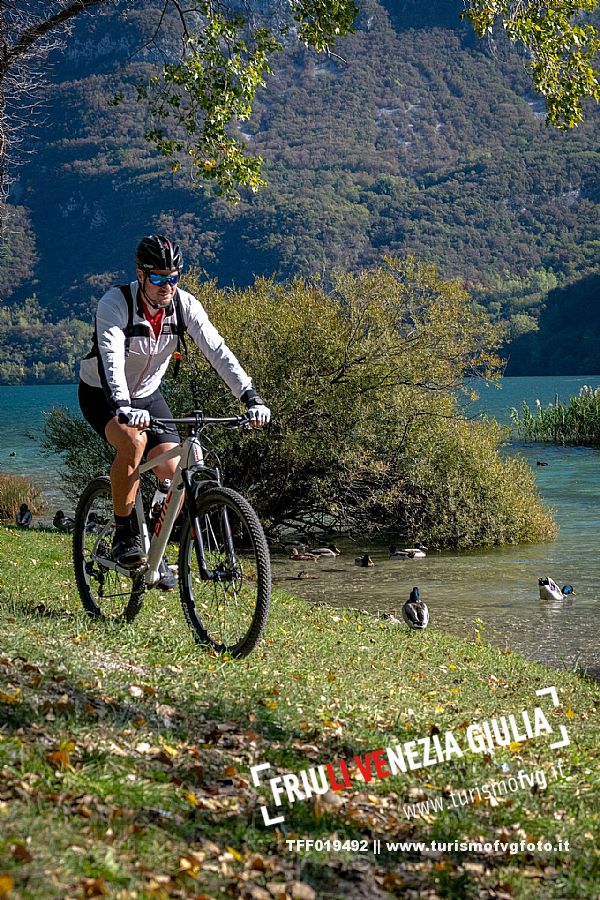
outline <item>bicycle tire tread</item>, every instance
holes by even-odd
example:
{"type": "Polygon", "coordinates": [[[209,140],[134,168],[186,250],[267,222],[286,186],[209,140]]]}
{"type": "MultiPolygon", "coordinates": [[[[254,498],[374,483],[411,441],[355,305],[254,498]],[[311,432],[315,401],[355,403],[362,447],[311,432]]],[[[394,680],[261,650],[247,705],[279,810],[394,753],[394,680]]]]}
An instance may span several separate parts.
{"type": "MultiPolygon", "coordinates": [[[[241,658],[249,654],[260,640],[265,627],[269,612],[272,587],[270,557],[267,543],[261,523],[256,513],[248,501],[236,491],[230,488],[221,486],[211,486],[200,491],[196,499],[198,514],[203,508],[215,505],[224,500],[229,502],[243,518],[253,542],[253,547],[257,568],[258,593],[255,610],[249,629],[243,637],[233,646],[224,648],[220,652],[230,652],[234,658],[241,658]]],[[[217,649],[221,648],[210,636],[198,618],[201,626],[200,632],[189,613],[188,602],[184,594],[188,577],[184,567],[188,544],[191,539],[191,525],[187,518],[182,535],[180,550],[180,597],[185,617],[198,643],[207,644],[217,649]]]]}
{"type": "MultiPolygon", "coordinates": [[[[85,560],[82,550],[86,519],[91,503],[99,494],[106,493],[110,496],[111,491],[110,478],[106,476],[98,476],[90,481],[81,493],[76,509],[72,548],[75,579],[80,599],[84,609],[89,616],[94,619],[101,619],[108,618],[95,601],[92,595],[84,574],[85,560]]],[[[145,588],[133,582],[131,592],[125,604],[122,612],[114,618],[128,623],[133,622],[141,609],[143,596],[145,588]]]]}

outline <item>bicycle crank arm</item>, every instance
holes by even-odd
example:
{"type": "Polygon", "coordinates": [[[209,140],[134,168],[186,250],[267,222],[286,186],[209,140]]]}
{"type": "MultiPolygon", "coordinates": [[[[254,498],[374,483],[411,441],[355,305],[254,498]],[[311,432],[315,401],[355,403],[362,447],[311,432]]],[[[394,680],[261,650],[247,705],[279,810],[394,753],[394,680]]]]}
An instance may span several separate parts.
{"type": "Polygon", "coordinates": [[[110,569],[126,576],[131,577],[142,574],[148,569],[146,565],[128,568],[120,565],[104,556],[97,556],[96,554],[92,554],[92,559],[100,567],[106,569],[110,569]]]}

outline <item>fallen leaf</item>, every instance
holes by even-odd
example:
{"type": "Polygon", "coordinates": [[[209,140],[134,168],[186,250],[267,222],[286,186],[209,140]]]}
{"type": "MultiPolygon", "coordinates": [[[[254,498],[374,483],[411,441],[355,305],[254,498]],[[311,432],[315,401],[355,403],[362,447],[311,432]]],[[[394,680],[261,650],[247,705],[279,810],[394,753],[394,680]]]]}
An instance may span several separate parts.
{"type": "Polygon", "coordinates": [[[16,688],[13,694],[11,694],[0,690],[0,702],[8,705],[12,705],[17,704],[21,702],[18,696],[21,693],[20,688],[16,688]]]}
{"type": "Polygon", "coordinates": [[[6,900],[11,892],[13,888],[14,884],[14,880],[10,875],[4,874],[0,874],[0,900],[6,900]]]}
{"type": "Polygon", "coordinates": [[[485,865],[482,863],[465,861],[463,864],[463,868],[467,871],[474,875],[483,876],[485,873],[485,865]]]}
{"type": "Polygon", "coordinates": [[[75,748],[75,742],[71,740],[61,745],[58,749],[49,753],[46,758],[50,765],[56,769],[64,769],[73,768],[71,764],[71,755],[75,748]]]}
{"type": "Polygon", "coordinates": [[[166,743],[162,743],[162,750],[168,758],[172,759],[178,756],[178,751],[174,748],[166,743]]]}
{"type": "Polygon", "coordinates": [[[37,674],[41,674],[41,669],[36,665],[32,663],[25,663],[22,668],[24,672],[33,672],[37,674]]]}
{"type": "Polygon", "coordinates": [[[86,878],[81,883],[84,898],[92,898],[102,896],[106,896],[107,892],[106,888],[106,884],[103,878],[100,877],[96,878],[86,878]]]}
{"type": "Polygon", "coordinates": [[[526,866],[520,869],[520,873],[527,878],[544,879],[544,874],[543,870],[538,869],[531,866],[526,866]]]}
{"type": "Polygon", "coordinates": [[[33,858],[32,855],[28,849],[24,844],[18,843],[13,848],[12,854],[15,861],[19,863],[26,863],[31,862],[33,858]]]}
{"type": "Polygon", "coordinates": [[[201,867],[201,865],[199,861],[188,856],[183,856],[179,858],[179,870],[193,877],[198,874],[201,867]]]}
{"type": "Polygon", "coordinates": [[[252,870],[264,872],[268,871],[269,866],[267,861],[263,855],[259,854],[254,854],[249,862],[249,868],[252,870]]]}
{"type": "Polygon", "coordinates": [[[314,889],[305,883],[295,881],[287,884],[287,893],[290,894],[293,900],[315,900],[317,895],[314,889]]]}
{"type": "Polygon", "coordinates": [[[244,898],[244,900],[271,900],[272,896],[267,890],[257,885],[249,884],[245,884],[241,889],[240,897],[244,898]]]}
{"type": "Polygon", "coordinates": [[[405,883],[405,879],[397,872],[388,872],[384,877],[382,882],[382,886],[387,890],[391,891],[395,888],[399,888],[404,887],[405,883]]]}

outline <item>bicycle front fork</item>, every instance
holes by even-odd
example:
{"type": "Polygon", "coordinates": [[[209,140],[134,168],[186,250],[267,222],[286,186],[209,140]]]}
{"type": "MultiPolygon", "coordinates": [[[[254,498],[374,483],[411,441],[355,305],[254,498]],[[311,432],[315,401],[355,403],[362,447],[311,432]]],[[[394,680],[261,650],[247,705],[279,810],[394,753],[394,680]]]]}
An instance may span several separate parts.
{"type": "MultiPolygon", "coordinates": [[[[200,574],[201,580],[206,581],[221,582],[231,580],[231,570],[223,569],[221,564],[216,569],[211,569],[207,566],[204,542],[201,523],[197,513],[197,501],[198,491],[212,486],[219,487],[219,480],[209,480],[195,484],[196,491],[189,472],[185,470],[182,474],[185,492],[185,504],[191,525],[198,567],[200,574]]],[[[227,553],[227,558],[232,562],[234,558],[234,549],[226,507],[224,505],[221,511],[222,524],[219,530],[223,535],[227,553]]],[[[211,536],[208,530],[212,527],[209,520],[207,520],[207,538],[210,542],[211,536]]]]}

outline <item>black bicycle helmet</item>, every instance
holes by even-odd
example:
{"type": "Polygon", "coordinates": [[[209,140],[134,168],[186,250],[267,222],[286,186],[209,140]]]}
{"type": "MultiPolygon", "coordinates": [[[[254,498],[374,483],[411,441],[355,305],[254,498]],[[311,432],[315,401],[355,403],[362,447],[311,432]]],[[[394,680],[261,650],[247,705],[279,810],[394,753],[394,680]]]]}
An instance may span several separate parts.
{"type": "Polygon", "coordinates": [[[183,260],[179,246],[163,235],[150,235],[143,238],[136,251],[136,265],[145,272],[153,269],[164,270],[182,270],[183,260]]]}

